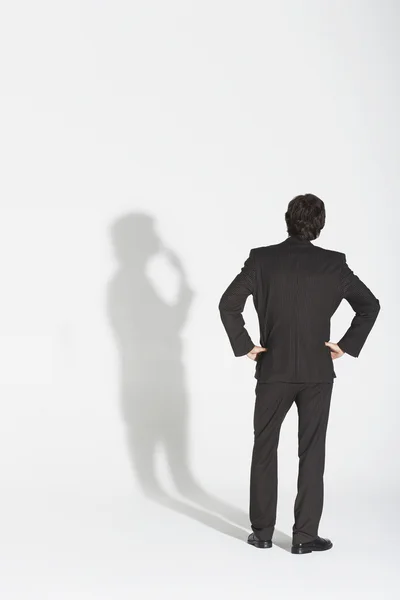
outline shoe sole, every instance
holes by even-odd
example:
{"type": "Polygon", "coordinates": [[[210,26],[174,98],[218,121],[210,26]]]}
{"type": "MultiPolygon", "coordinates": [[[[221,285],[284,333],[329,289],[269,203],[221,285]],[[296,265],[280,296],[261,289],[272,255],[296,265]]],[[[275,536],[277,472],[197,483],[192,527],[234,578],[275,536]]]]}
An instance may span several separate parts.
{"type": "Polygon", "coordinates": [[[254,547],[263,549],[272,547],[272,542],[262,541],[255,541],[253,542],[247,541],[248,544],[254,546],[254,547]]]}
{"type": "Polygon", "coordinates": [[[324,548],[317,548],[319,547],[311,548],[292,548],[291,551],[292,554],[306,554],[314,552],[319,552],[328,550],[332,548],[333,544],[331,543],[330,545],[324,548]]]}

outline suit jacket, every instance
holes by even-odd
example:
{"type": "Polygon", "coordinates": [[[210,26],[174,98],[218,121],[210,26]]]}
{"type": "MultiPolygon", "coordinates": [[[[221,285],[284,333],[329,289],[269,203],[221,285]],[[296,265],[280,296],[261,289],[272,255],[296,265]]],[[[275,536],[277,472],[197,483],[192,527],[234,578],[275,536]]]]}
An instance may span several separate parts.
{"type": "Polygon", "coordinates": [[[249,335],[242,314],[248,296],[252,295],[259,322],[260,336],[260,345],[267,348],[267,352],[260,353],[256,362],[255,377],[260,382],[278,381],[295,382],[332,382],[336,376],[329,348],[324,343],[330,340],[330,320],[344,297],[356,313],[350,326],[338,343],[342,350],[354,357],[358,357],[380,311],[380,302],[370,290],[347,265],[346,254],[316,246],[295,236],[290,236],[281,243],[252,249],[241,270],[222,295],[219,304],[220,315],[235,356],[245,356],[255,345],[249,335]]]}

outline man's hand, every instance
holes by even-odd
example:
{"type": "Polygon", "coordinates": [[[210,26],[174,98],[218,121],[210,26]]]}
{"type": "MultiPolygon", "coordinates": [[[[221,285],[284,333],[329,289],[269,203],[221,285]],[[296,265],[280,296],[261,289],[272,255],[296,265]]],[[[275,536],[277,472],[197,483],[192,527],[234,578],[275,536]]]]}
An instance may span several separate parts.
{"type": "Polygon", "coordinates": [[[259,354],[267,351],[267,349],[262,347],[257,346],[253,346],[255,347],[247,354],[247,357],[254,361],[256,361],[258,357],[259,354]]]}
{"type": "Polygon", "coordinates": [[[341,348],[335,343],[329,342],[325,342],[325,345],[329,347],[331,351],[331,357],[333,360],[339,358],[345,354],[345,352],[341,350],[341,348]]]}

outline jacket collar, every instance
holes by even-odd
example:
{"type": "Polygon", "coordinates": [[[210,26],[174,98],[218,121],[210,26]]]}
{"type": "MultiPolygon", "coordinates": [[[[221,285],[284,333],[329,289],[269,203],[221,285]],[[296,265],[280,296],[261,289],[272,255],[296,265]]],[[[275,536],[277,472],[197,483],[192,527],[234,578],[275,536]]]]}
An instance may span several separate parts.
{"type": "Polygon", "coordinates": [[[286,238],[283,243],[293,245],[313,245],[311,241],[301,239],[299,236],[295,235],[291,235],[286,238]]]}

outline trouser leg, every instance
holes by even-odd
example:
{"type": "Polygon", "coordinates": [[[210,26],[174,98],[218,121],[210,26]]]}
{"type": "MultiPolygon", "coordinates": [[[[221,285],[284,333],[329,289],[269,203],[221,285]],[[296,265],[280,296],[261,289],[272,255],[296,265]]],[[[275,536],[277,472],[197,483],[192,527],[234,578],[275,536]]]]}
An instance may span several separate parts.
{"type": "Polygon", "coordinates": [[[277,492],[277,450],[281,425],[289,409],[293,402],[298,388],[295,384],[281,382],[261,383],[256,384],[256,396],[254,414],[254,442],[251,465],[250,480],[250,521],[253,532],[262,540],[267,540],[271,539],[274,529],[276,518],[277,492]]]}
{"type": "Polygon", "coordinates": [[[323,509],[324,489],[323,479],[325,462],[325,443],[333,383],[319,383],[308,385],[300,390],[296,398],[299,420],[298,443],[299,469],[297,487],[297,494],[294,509],[293,543],[304,543],[315,539],[318,535],[318,528],[323,509]]]}

